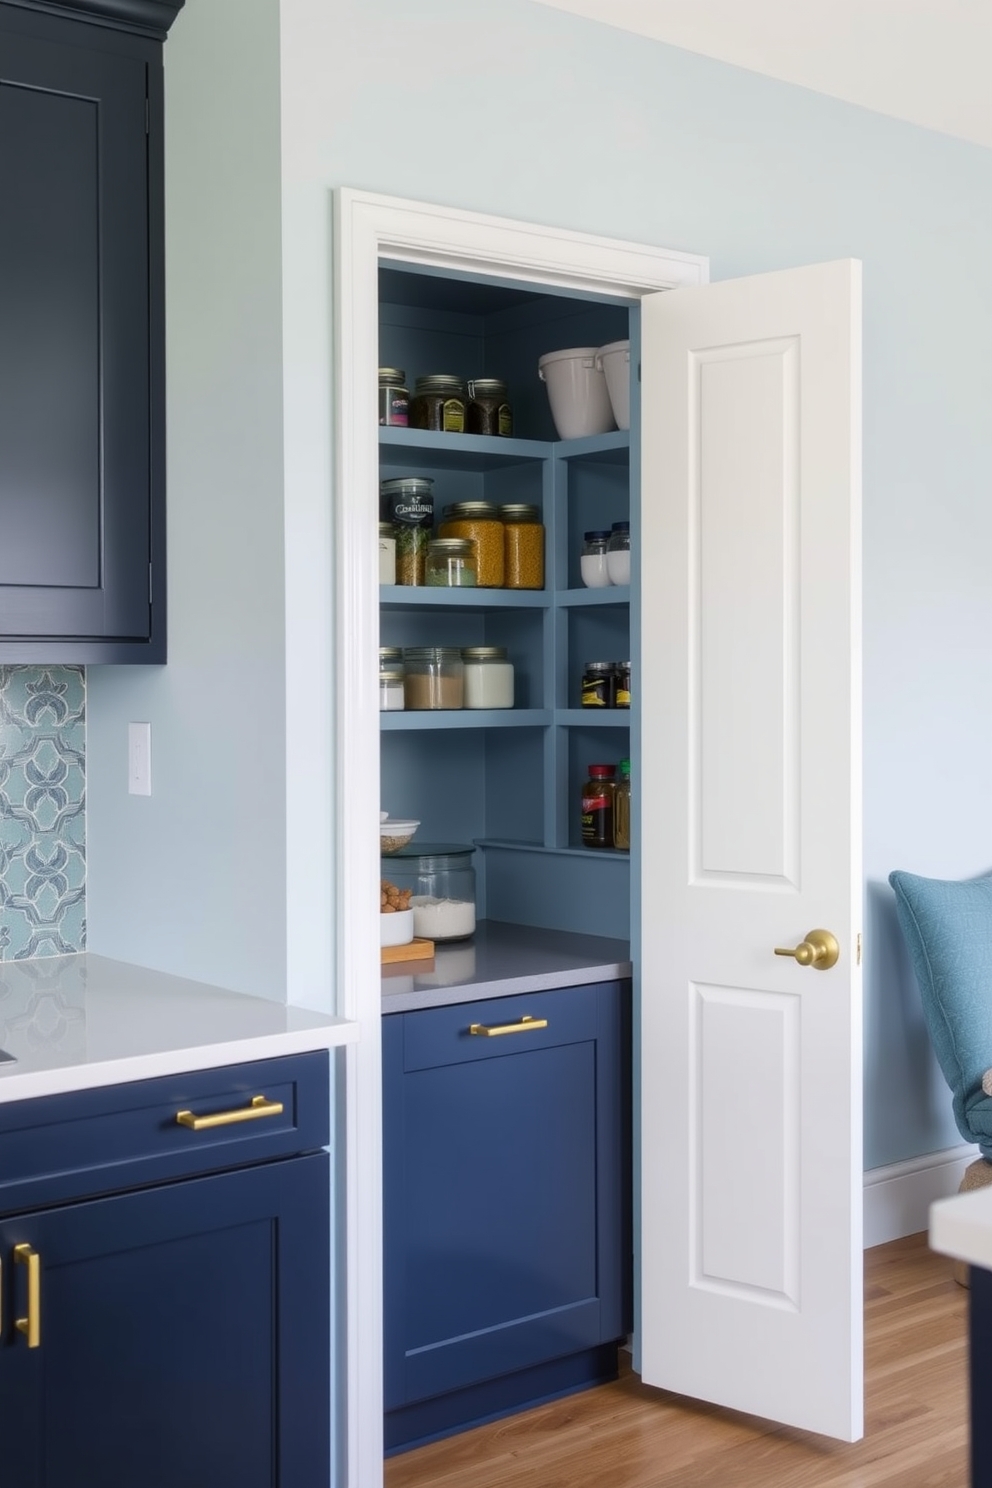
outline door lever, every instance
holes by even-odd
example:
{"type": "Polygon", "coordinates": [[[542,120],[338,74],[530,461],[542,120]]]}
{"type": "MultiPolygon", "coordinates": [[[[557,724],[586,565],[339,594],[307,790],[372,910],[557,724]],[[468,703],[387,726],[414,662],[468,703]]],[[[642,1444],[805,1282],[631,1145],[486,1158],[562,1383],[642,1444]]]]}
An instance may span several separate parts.
{"type": "Polygon", "coordinates": [[[806,937],[796,948],[775,948],[774,955],[794,957],[799,964],[805,966],[812,966],[816,969],[825,970],[834,966],[839,958],[840,951],[839,942],[831,932],[821,929],[814,929],[807,933],[806,937]]]}

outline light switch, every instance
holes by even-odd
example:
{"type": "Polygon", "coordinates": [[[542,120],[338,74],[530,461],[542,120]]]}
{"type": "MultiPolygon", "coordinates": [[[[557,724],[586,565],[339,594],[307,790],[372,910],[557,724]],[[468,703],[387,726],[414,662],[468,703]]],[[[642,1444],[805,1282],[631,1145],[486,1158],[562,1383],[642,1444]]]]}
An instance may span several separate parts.
{"type": "Polygon", "coordinates": [[[128,790],[132,795],[151,795],[150,722],[130,722],[128,733],[128,790]]]}

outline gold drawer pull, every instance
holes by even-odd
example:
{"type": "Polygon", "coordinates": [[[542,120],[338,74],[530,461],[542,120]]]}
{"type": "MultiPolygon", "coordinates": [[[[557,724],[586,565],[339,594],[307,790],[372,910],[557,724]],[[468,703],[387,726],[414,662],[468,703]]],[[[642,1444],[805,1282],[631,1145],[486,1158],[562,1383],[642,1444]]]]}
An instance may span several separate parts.
{"type": "Polygon", "coordinates": [[[186,1110],[179,1111],[176,1116],[177,1123],[194,1131],[203,1130],[282,1114],[284,1108],[282,1102],[270,1101],[263,1095],[258,1095],[253,1098],[250,1106],[231,1111],[225,1111],[203,1116],[195,1116],[193,1112],[186,1110]]]}
{"type": "Polygon", "coordinates": [[[40,1255],[28,1244],[22,1243],[14,1246],[13,1252],[15,1263],[27,1265],[27,1284],[28,1300],[26,1317],[17,1319],[15,1325],[17,1329],[26,1335],[28,1348],[33,1349],[39,1347],[41,1339],[40,1255]]]}
{"type": "Polygon", "coordinates": [[[489,1037],[511,1034],[543,1029],[548,1026],[548,1019],[536,1019],[526,1014],[519,1022],[509,1024],[492,1026],[478,1023],[471,1024],[469,1030],[470,1035],[489,1037]]]}

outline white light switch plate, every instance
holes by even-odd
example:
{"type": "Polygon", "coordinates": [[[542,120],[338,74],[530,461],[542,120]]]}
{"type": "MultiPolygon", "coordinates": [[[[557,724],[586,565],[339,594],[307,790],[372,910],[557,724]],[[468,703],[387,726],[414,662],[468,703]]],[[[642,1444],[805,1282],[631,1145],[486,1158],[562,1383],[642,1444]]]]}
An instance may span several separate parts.
{"type": "Polygon", "coordinates": [[[130,794],[147,796],[151,794],[150,722],[130,722],[128,730],[128,789],[130,794]]]}

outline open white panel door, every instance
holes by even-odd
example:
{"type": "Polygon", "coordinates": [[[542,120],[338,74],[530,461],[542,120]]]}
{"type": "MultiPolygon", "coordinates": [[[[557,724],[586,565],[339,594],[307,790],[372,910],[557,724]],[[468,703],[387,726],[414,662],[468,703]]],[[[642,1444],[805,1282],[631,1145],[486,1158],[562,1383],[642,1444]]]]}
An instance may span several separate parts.
{"type": "Polygon", "coordinates": [[[639,1361],[644,1382],[847,1441],[863,1433],[860,701],[860,264],[846,261],[650,296],[643,302],[641,543],[642,563],[641,901],[636,959],[640,1026],[640,1202],[639,1361]],[[836,936],[840,956],[806,963],[808,931],[836,936]]]}

